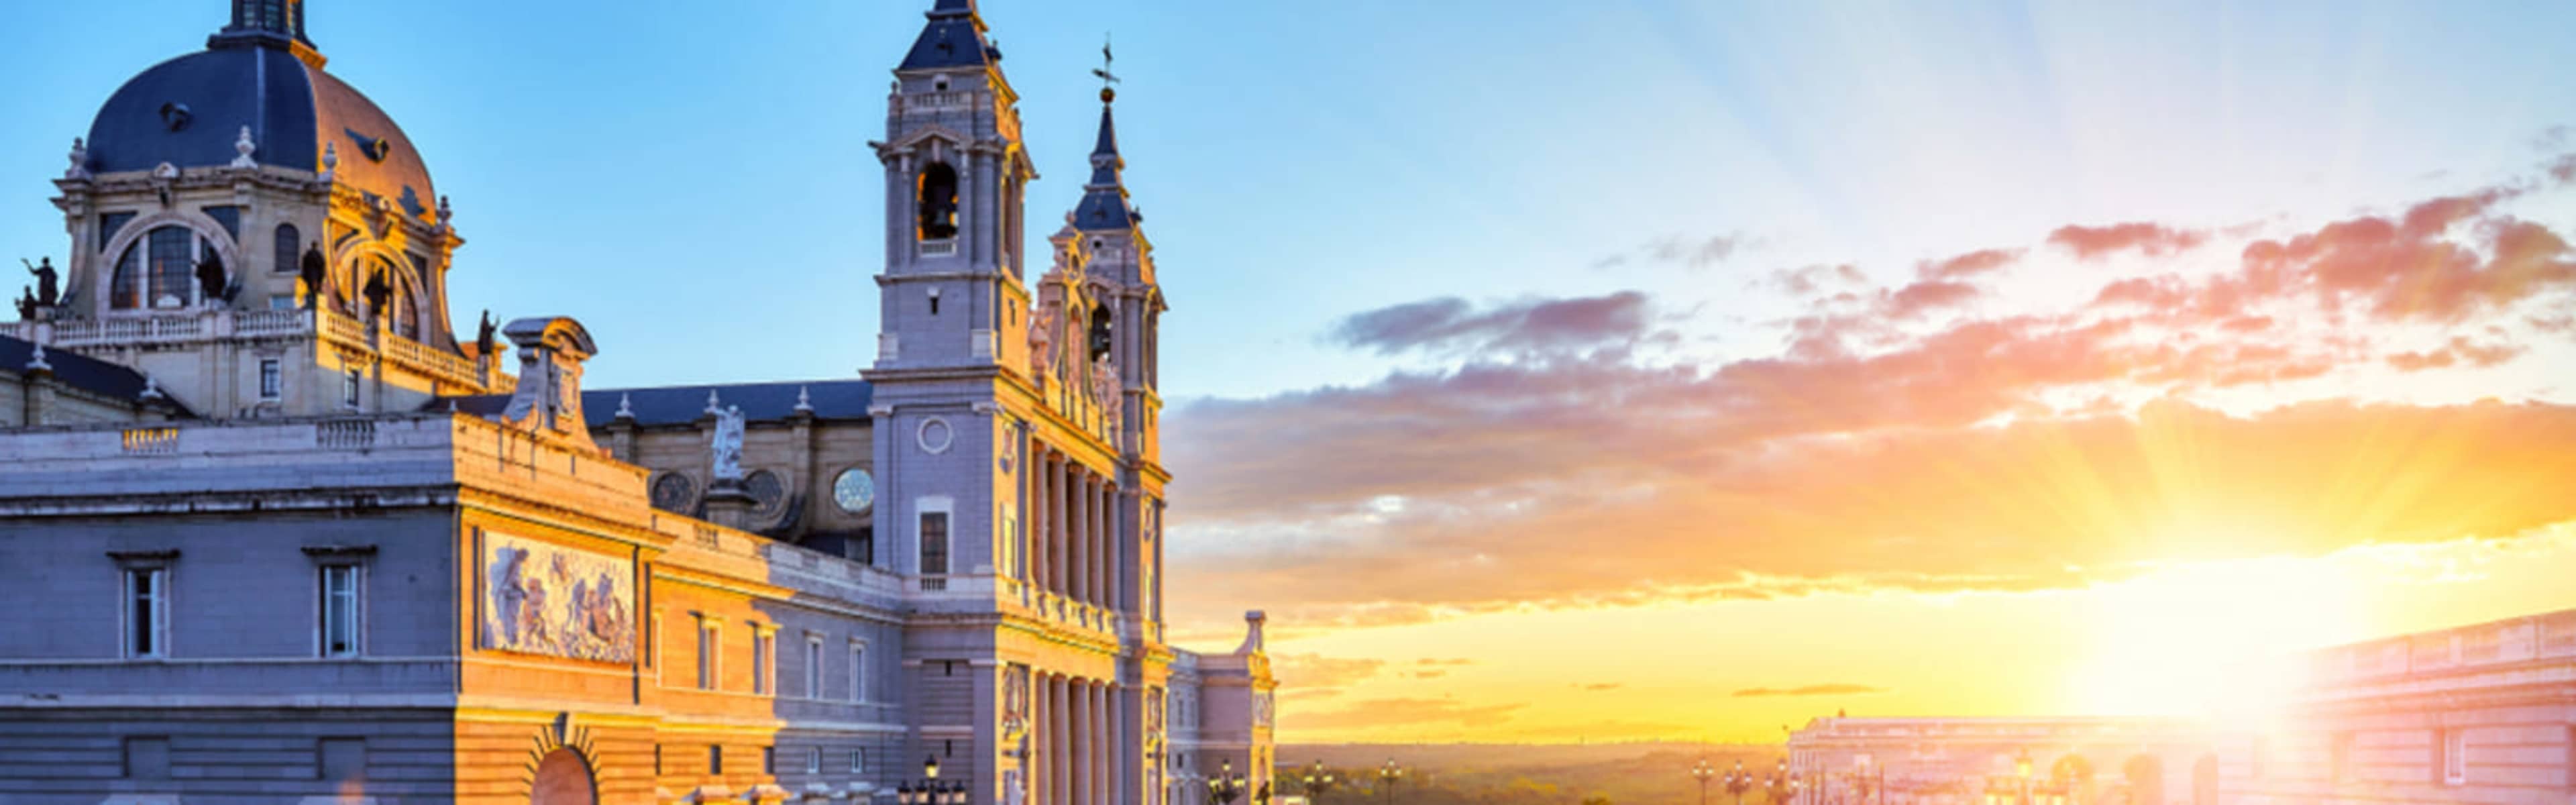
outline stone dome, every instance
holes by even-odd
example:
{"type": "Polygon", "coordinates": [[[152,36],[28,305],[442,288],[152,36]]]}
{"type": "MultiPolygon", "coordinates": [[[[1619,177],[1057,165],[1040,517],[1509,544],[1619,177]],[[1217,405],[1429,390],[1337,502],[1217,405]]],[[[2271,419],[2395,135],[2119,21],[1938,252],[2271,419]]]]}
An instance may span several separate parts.
{"type": "Polygon", "coordinates": [[[172,59],[143,71],[114,92],[97,113],[87,138],[88,170],[95,174],[151,170],[165,162],[182,169],[223,167],[238,158],[235,144],[244,126],[249,127],[258,164],[319,172],[327,149],[336,152],[335,181],[382,199],[420,219],[433,216],[437,198],[423,159],[399,126],[367,97],[322,69],[323,61],[300,32],[247,29],[238,17],[235,25],[210,38],[207,50],[172,59]]]}

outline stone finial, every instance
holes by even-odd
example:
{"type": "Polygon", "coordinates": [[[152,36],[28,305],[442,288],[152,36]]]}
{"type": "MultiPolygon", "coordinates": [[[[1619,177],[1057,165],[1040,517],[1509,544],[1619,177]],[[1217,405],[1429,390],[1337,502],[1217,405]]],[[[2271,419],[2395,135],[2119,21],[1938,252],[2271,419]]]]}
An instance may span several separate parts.
{"type": "Polygon", "coordinates": [[[65,174],[65,178],[78,180],[92,178],[88,168],[89,154],[84,138],[76,137],[68,156],[70,165],[65,174]]]}
{"type": "Polygon", "coordinates": [[[439,199],[437,211],[437,224],[443,228],[451,228],[454,215],[451,201],[448,196],[442,195],[439,199]]]}
{"type": "Polygon", "coordinates": [[[47,363],[45,348],[42,343],[36,343],[33,348],[31,358],[24,368],[30,371],[50,371],[52,367],[47,363]]]}
{"type": "Polygon", "coordinates": [[[336,143],[328,143],[322,157],[320,178],[325,181],[330,181],[335,177],[336,168],[339,163],[339,158],[336,151],[336,143]]]}
{"type": "Polygon", "coordinates": [[[1245,641],[1235,653],[1239,655],[1247,655],[1263,653],[1266,649],[1265,631],[1266,613],[1261,610],[1246,611],[1245,618],[1248,629],[1245,641]]]}
{"type": "Polygon", "coordinates": [[[813,413],[814,409],[810,401],[809,387],[800,386],[798,400],[794,410],[799,413],[813,413]]]}
{"type": "Polygon", "coordinates": [[[259,166],[253,155],[257,149],[250,126],[245,125],[240,128],[238,137],[233,146],[238,156],[230,163],[230,167],[240,169],[255,169],[259,166]]]}
{"type": "Polygon", "coordinates": [[[620,398],[619,405],[614,415],[616,419],[629,420],[635,419],[635,415],[631,408],[631,394],[622,393],[620,398]]]}
{"type": "Polygon", "coordinates": [[[721,414],[722,410],[717,391],[711,389],[709,395],[707,403],[703,413],[712,416],[721,414]]]}
{"type": "Polygon", "coordinates": [[[146,375],[146,387],[139,393],[139,398],[145,400],[157,400],[166,398],[164,393],[159,389],[156,378],[146,375]]]}

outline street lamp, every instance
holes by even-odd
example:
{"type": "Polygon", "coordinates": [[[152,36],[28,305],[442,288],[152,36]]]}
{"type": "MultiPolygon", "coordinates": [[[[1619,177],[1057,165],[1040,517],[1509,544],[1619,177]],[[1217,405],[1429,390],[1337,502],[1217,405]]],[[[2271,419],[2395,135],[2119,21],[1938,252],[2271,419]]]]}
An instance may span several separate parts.
{"type": "Polygon", "coordinates": [[[1222,761],[1220,773],[1208,781],[1211,799],[1219,805],[1228,805],[1242,796],[1244,787],[1244,778],[1231,770],[1231,760],[1222,761]]]}
{"type": "Polygon", "coordinates": [[[2020,781],[2021,788],[2020,797],[2020,805],[2030,805],[2032,798],[2033,764],[2027,749],[2024,748],[2018,751],[2015,763],[2016,774],[2020,781]]]}
{"type": "Polygon", "coordinates": [[[1735,805],[1742,805],[1742,794],[1752,786],[1752,777],[1743,767],[1742,761],[1738,758],[1731,771],[1727,773],[1724,782],[1726,790],[1733,796],[1735,805]]]}
{"type": "Polygon", "coordinates": [[[922,780],[903,782],[897,790],[897,802],[901,805],[966,805],[969,800],[965,784],[953,781],[943,783],[937,779],[939,775],[939,764],[935,755],[925,761],[922,780]]]}
{"type": "Polygon", "coordinates": [[[1382,782],[1385,795],[1385,801],[1391,803],[1395,787],[1399,784],[1405,772],[1403,768],[1397,765],[1394,759],[1389,758],[1386,762],[1377,772],[1377,776],[1382,782]]]}
{"type": "Polygon", "coordinates": [[[1706,805],[1707,797],[1707,786],[1711,778],[1716,775],[1716,771],[1708,764],[1707,760],[1703,758],[1694,766],[1690,773],[1697,780],[1700,790],[1700,805],[1706,805]]]}
{"type": "Polygon", "coordinates": [[[1778,761],[1774,771],[1766,782],[1766,801],[1774,805],[1780,805],[1784,800],[1784,796],[1790,789],[1793,779],[1789,773],[1787,760],[1784,756],[1778,761]]]}
{"type": "Polygon", "coordinates": [[[1310,802],[1320,802],[1321,794],[1332,787],[1335,781],[1333,776],[1320,760],[1315,760],[1303,775],[1301,782],[1310,802]]]}

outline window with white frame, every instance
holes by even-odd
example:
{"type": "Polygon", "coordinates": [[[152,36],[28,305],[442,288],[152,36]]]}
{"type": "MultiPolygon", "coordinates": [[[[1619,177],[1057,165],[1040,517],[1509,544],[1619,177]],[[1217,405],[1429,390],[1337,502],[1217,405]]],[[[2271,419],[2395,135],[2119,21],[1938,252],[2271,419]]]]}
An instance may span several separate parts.
{"type": "Polygon", "coordinates": [[[809,775],[819,775],[822,765],[822,749],[818,746],[808,748],[805,766],[805,773],[809,775]]]}
{"type": "Polygon", "coordinates": [[[849,646],[848,652],[849,660],[849,678],[850,700],[854,702],[862,702],[867,700],[866,689],[866,642],[853,640],[849,646]]]}
{"type": "Polygon", "coordinates": [[[949,511],[925,511],[920,514],[918,533],[920,552],[920,573],[924,575],[944,575],[950,572],[949,539],[949,511]]]}
{"type": "Polygon", "coordinates": [[[343,389],[344,405],[353,409],[360,406],[360,397],[363,379],[361,369],[351,368],[345,373],[343,389]]]}
{"type": "Polygon", "coordinates": [[[865,774],[863,749],[852,748],[848,753],[849,773],[854,774],[865,774]]]}
{"type": "Polygon", "coordinates": [[[2468,750],[2465,730],[2453,729],[2442,732],[2442,781],[2448,785],[2462,785],[2467,782],[2468,750]]]}
{"type": "Polygon", "coordinates": [[[160,566],[130,567],[124,569],[125,605],[125,656],[129,658],[161,658],[167,656],[168,568],[160,566]]]}
{"type": "Polygon", "coordinates": [[[282,398],[282,361],[277,358],[261,358],[258,363],[259,399],[272,401],[282,398]]]}
{"type": "Polygon", "coordinates": [[[753,694],[764,695],[771,694],[773,659],[774,632],[760,629],[755,626],[753,631],[752,680],[753,694]]]}
{"type": "Polygon", "coordinates": [[[698,631],[698,669],[697,687],[702,690],[712,690],[716,688],[718,668],[719,627],[717,623],[710,621],[701,621],[698,631]]]}
{"type": "Polygon", "coordinates": [[[824,657],[823,638],[818,635],[808,635],[806,642],[806,648],[804,658],[804,693],[808,699],[823,699],[823,665],[824,657]]]}
{"type": "Polygon", "coordinates": [[[361,594],[361,571],[356,564],[334,564],[319,566],[319,614],[317,630],[319,652],[322,657],[356,657],[359,653],[359,633],[361,594]]]}

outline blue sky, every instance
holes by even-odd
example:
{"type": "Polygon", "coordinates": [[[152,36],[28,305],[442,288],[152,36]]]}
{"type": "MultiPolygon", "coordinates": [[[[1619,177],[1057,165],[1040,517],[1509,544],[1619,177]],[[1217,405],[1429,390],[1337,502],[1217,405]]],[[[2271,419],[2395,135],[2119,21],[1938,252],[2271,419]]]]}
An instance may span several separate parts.
{"type": "MultiPolygon", "coordinates": [[[[1170,396],[1238,396],[1375,377],[1383,364],[1318,342],[1336,316],[1442,294],[1489,300],[1658,286],[1704,324],[1692,329],[1728,355],[1775,350],[1779,333],[1754,326],[1786,312],[1743,287],[1769,270],[1854,261],[1875,276],[1897,276],[1911,261],[2037,237],[2059,224],[2151,218],[2209,224],[2337,213],[2522,167],[2534,136],[2576,110],[2575,58],[2551,39],[2576,9],[2544,4],[1951,4],[998,2],[986,3],[1041,166],[1030,217],[1042,237],[1079,194],[1100,36],[1118,36],[1124,146],[1175,305],[1165,350],[1170,396]],[[1735,236],[1744,246],[1715,265],[1594,264],[1659,240],[1735,236]],[[1263,372],[1229,371],[1250,354],[1263,372]]],[[[454,315],[564,313],[583,319],[604,342],[596,380],[628,385],[848,375],[872,344],[880,175],[863,142],[881,136],[885,73],[920,27],[919,2],[802,0],[754,4],[535,4],[462,1],[404,7],[321,1],[310,24],[335,70],[388,108],[423,150],[469,241],[453,275],[454,315]]],[[[43,3],[14,11],[0,72],[17,78],[0,112],[0,170],[22,189],[0,198],[0,245],[28,257],[64,248],[43,182],[109,90],[150,63],[195,49],[227,13],[219,0],[138,0],[116,4],[117,36],[102,36],[99,6],[43,3]]]]}

